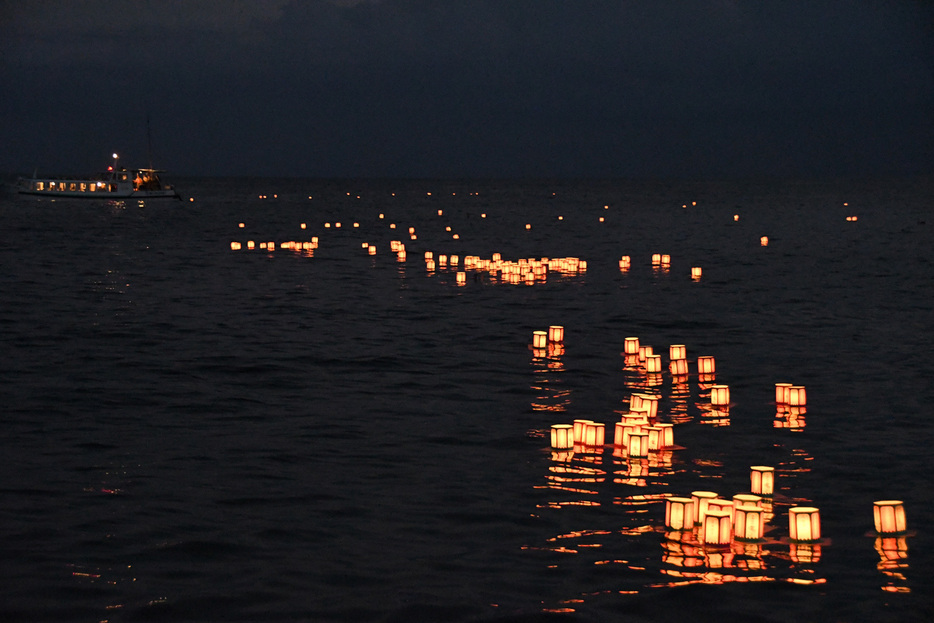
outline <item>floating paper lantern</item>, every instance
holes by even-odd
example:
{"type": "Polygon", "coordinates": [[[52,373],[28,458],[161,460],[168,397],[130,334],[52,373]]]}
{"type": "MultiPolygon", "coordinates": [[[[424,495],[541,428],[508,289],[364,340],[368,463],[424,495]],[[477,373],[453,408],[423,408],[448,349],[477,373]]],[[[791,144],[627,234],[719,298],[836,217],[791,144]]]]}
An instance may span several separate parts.
{"type": "Polygon", "coordinates": [[[666,254],[662,254],[660,260],[661,258],[661,265],[666,266],[670,265],[670,255],[666,254]]]}
{"type": "Polygon", "coordinates": [[[675,359],[670,362],[670,372],[672,376],[684,376],[688,374],[688,364],[686,359],[675,359]]]}
{"type": "Polygon", "coordinates": [[[764,247],[769,245],[769,240],[767,236],[762,236],[760,239],[760,245],[764,247]]]}
{"type": "Polygon", "coordinates": [[[718,498],[718,494],[714,492],[698,490],[700,491],[692,491],[692,499],[694,502],[694,510],[695,514],[694,521],[695,525],[701,525],[706,514],[708,505],[711,500],[718,498]]]}
{"type": "Polygon", "coordinates": [[[734,507],[735,508],[743,505],[761,507],[762,505],[762,497],[758,495],[742,493],[740,494],[735,494],[732,499],[734,507]]]}
{"type": "Polygon", "coordinates": [[[691,270],[691,278],[696,281],[696,280],[700,280],[702,276],[702,268],[700,267],[692,267],[691,270]]]}
{"type": "Polygon", "coordinates": [[[898,500],[875,501],[873,507],[875,530],[881,534],[897,534],[906,532],[906,517],[903,502],[898,500]]]}
{"type": "Polygon", "coordinates": [[[639,348],[638,353],[640,361],[645,361],[646,357],[654,354],[652,346],[648,345],[640,345],[639,348]]]}
{"type": "Polygon", "coordinates": [[[666,505],[665,526],[673,530],[683,531],[693,529],[694,521],[694,503],[691,498],[681,497],[671,497],[666,499],[666,505]]]}
{"type": "Polygon", "coordinates": [[[459,285],[465,285],[466,283],[466,272],[461,271],[456,273],[456,283],[459,285]]]}
{"type": "Polygon", "coordinates": [[[788,404],[791,406],[806,406],[806,391],[804,386],[792,386],[789,388],[788,399],[788,404]]]}
{"type": "Polygon", "coordinates": [[[239,250],[243,247],[241,243],[236,241],[232,241],[230,244],[231,250],[239,250]]]}
{"type": "Polygon", "coordinates": [[[789,403],[790,395],[791,383],[775,383],[775,401],[777,405],[786,405],[789,403]]]}
{"type": "Polygon", "coordinates": [[[762,496],[772,496],[774,489],[774,467],[764,466],[752,466],[750,473],[751,486],[750,491],[754,494],[762,496]]]}
{"type": "Polygon", "coordinates": [[[738,221],[739,220],[739,216],[738,214],[734,214],[733,217],[734,221],[738,221]]]}
{"type": "Polygon", "coordinates": [[[649,434],[640,429],[629,434],[627,447],[629,456],[635,458],[642,458],[647,457],[649,452],[648,443],[649,434]]]}
{"type": "Polygon", "coordinates": [[[728,545],[732,537],[732,514],[730,511],[709,509],[705,514],[700,535],[703,542],[709,545],[728,545]]]}
{"type": "Polygon", "coordinates": [[[375,245],[370,245],[368,248],[368,254],[371,255],[376,255],[377,250],[375,245]]]}
{"type": "Polygon", "coordinates": [[[555,449],[568,449],[573,447],[574,443],[573,425],[563,424],[556,424],[551,426],[551,447],[555,449]]]}
{"type": "Polygon", "coordinates": [[[654,355],[647,355],[645,360],[645,364],[646,372],[651,373],[660,373],[662,369],[661,356],[652,354],[654,355]]]}
{"type": "Polygon", "coordinates": [[[656,253],[652,255],[652,264],[655,265],[660,265],[661,263],[661,254],[656,253]]]}
{"type": "Polygon", "coordinates": [[[255,242],[251,240],[247,242],[247,248],[251,250],[253,250],[255,247],[255,242]]]}
{"type": "Polygon", "coordinates": [[[737,540],[753,541],[761,539],[763,534],[762,509],[755,505],[744,504],[739,506],[734,506],[734,516],[733,523],[734,535],[737,540]]]}
{"type": "Polygon", "coordinates": [[[564,334],[564,327],[557,325],[553,325],[549,327],[548,338],[549,343],[559,343],[563,342],[564,334]]]}
{"type": "Polygon", "coordinates": [[[686,346],[682,344],[674,344],[669,346],[669,358],[672,360],[680,360],[686,358],[686,346]]]}
{"type": "Polygon", "coordinates": [[[697,360],[698,374],[714,374],[716,369],[715,362],[715,358],[712,356],[699,356],[697,360]]]}
{"type": "Polygon", "coordinates": [[[602,447],[605,443],[605,425],[602,423],[590,422],[585,424],[583,433],[584,435],[583,443],[585,446],[596,447],[602,447]]]}
{"type": "Polygon", "coordinates": [[[640,348],[639,337],[626,337],[624,341],[624,353],[630,355],[635,355],[639,354],[640,348]]]}
{"type": "Polygon", "coordinates": [[[674,446],[673,433],[674,425],[669,423],[656,424],[656,427],[660,429],[661,444],[660,448],[671,448],[674,446]]]}
{"type": "Polygon", "coordinates": [[[821,536],[819,510],[814,507],[793,507],[789,509],[789,537],[792,541],[801,542],[811,542],[820,540],[821,536]]]}
{"type": "Polygon", "coordinates": [[[587,419],[575,419],[573,422],[573,431],[574,439],[575,443],[583,443],[584,437],[584,431],[586,426],[594,421],[587,419]]]}
{"type": "Polygon", "coordinates": [[[525,227],[526,230],[530,230],[531,228],[531,224],[526,224],[525,227]]]}
{"type": "Polygon", "coordinates": [[[533,331],[533,343],[532,341],[533,348],[545,348],[547,345],[547,332],[543,331],[533,331]]]}
{"type": "Polygon", "coordinates": [[[726,385],[713,385],[711,388],[710,400],[712,405],[721,406],[729,405],[730,399],[729,387],[726,385]]]}

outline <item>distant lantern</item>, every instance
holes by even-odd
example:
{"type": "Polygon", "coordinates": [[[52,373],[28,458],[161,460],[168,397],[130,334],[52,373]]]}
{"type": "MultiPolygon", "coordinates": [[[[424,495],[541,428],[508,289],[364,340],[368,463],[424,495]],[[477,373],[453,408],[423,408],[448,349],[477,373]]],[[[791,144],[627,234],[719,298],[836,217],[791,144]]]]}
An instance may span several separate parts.
{"type": "Polygon", "coordinates": [[[806,391],[804,386],[792,386],[789,388],[788,401],[789,406],[806,406],[806,391]]]}
{"type": "Polygon", "coordinates": [[[711,388],[711,404],[717,406],[722,406],[729,405],[730,399],[729,387],[726,385],[713,385],[711,388]]]}
{"type": "Polygon", "coordinates": [[[649,434],[641,430],[630,433],[628,440],[628,453],[630,457],[637,458],[643,458],[648,456],[649,449],[648,446],[648,442],[649,434]]]}
{"type": "Polygon", "coordinates": [[[602,447],[605,443],[605,426],[603,423],[591,422],[584,426],[584,437],[583,444],[592,447],[602,447]]]}
{"type": "Polygon", "coordinates": [[[709,502],[714,499],[718,499],[718,494],[711,491],[701,491],[692,491],[692,498],[694,502],[694,521],[695,525],[701,525],[706,514],[709,502]]]}
{"type": "Polygon", "coordinates": [[[655,265],[660,265],[661,263],[661,254],[657,253],[656,253],[652,255],[652,264],[655,265]]]}
{"type": "Polygon", "coordinates": [[[251,240],[247,242],[247,248],[251,250],[255,248],[255,242],[252,240],[251,240]]]}
{"type": "Polygon", "coordinates": [[[713,356],[699,356],[697,360],[698,374],[714,374],[716,370],[715,359],[713,356]]]}
{"type": "Polygon", "coordinates": [[[533,331],[533,348],[545,348],[547,345],[547,332],[543,331],[533,331]]]}
{"type": "Polygon", "coordinates": [[[648,435],[647,442],[649,451],[657,451],[662,449],[662,429],[656,426],[648,426],[643,428],[644,432],[648,435]]]}
{"type": "Polygon", "coordinates": [[[694,523],[694,503],[691,498],[681,497],[671,497],[666,499],[666,505],[665,526],[671,529],[679,531],[692,530],[694,523]]]}
{"type": "Polygon", "coordinates": [[[881,534],[897,534],[906,532],[906,517],[903,502],[898,500],[875,501],[873,507],[875,530],[881,534]]]}
{"type": "Polygon", "coordinates": [[[301,229],[306,229],[307,227],[306,223],[301,223],[300,226],[301,229]]]}
{"type": "Polygon", "coordinates": [[[639,354],[640,346],[639,337],[626,337],[624,341],[624,354],[634,355],[639,354]]]}
{"type": "Polygon", "coordinates": [[[761,539],[763,534],[762,516],[763,512],[761,507],[754,505],[745,504],[738,506],[734,506],[734,514],[733,523],[734,535],[737,540],[741,540],[752,541],[761,539]]]}
{"type": "Polygon", "coordinates": [[[325,222],[324,225],[325,228],[329,228],[331,227],[331,223],[329,222],[325,222]]]}
{"type": "Polygon", "coordinates": [[[646,358],[654,354],[652,345],[640,345],[638,350],[638,354],[640,361],[645,361],[646,358]]]}
{"type": "Polygon", "coordinates": [[[704,543],[711,545],[727,545],[731,542],[732,536],[732,512],[724,510],[717,510],[709,509],[705,515],[700,534],[704,543]]]}
{"type": "Polygon", "coordinates": [[[660,429],[661,443],[661,448],[672,448],[674,445],[673,433],[674,425],[669,423],[660,423],[655,426],[660,429]]]}
{"type": "Polygon", "coordinates": [[[239,228],[243,228],[245,227],[245,223],[241,222],[238,225],[239,228]]]}
{"type": "Polygon", "coordinates": [[[791,383],[775,383],[775,401],[777,405],[786,405],[789,403],[790,395],[791,383]]]}
{"type": "Polygon", "coordinates": [[[814,507],[791,507],[789,510],[789,539],[796,542],[810,542],[820,540],[821,536],[819,510],[814,507]]]}
{"type": "Polygon", "coordinates": [[[675,344],[669,346],[669,356],[671,360],[686,359],[686,346],[682,344],[675,344]]]}
{"type": "Polygon", "coordinates": [[[753,494],[764,496],[772,496],[774,489],[774,467],[764,466],[752,466],[750,469],[750,479],[751,485],[750,489],[753,494]]]}
{"type": "Polygon", "coordinates": [[[602,217],[599,217],[599,222],[601,222],[601,223],[605,221],[604,217],[600,216],[602,217]]]}
{"type": "Polygon", "coordinates": [[[559,343],[563,342],[564,334],[564,327],[559,325],[553,325],[549,327],[548,338],[549,343],[559,343]]]}
{"type": "Polygon", "coordinates": [[[740,220],[739,219],[739,215],[738,214],[734,214],[733,216],[733,220],[736,221],[740,220]]]}
{"type": "Polygon", "coordinates": [[[414,234],[415,232],[415,227],[409,227],[408,230],[409,234],[414,234]]]}
{"type": "Polygon", "coordinates": [[[653,355],[655,354],[646,356],[645,366],[647,373],[658,373],[662,372],[661,355],[653,355]]]}
{"type": "Polygon", "coordinates": [[[233,241],[230,244],[231,250],[240,250],[242,246],[241,242],[233,241]]]}
{"type": "Polygon", "coordinates": [[[735,494],[732,499],[734,509],[744,505],[762,507],[762,497],[754,494],[741,493],[739,494],[735,494]]]}
{"type": "Polygon", "coordinates": [[[531,229],[531,224],[527,223],[525,226],[526,231],[531,229]]]}
{"type": "Polygon", "coordinates": [[[769,245],[769,240],[767,236],[762,236],[760,239],[760,245],[764,247],[769,245]]]}
{"type": "Polygon", "coordinates": [[[359,228],[359,224],[358,222],[354,222],[353,225],[354,228],[359,228]]]}
{"type": "Polygon", "coordinates": [[[702,267],[692,267],[691,270],[691,278],[694,280],[700,280],[702,276],[702,267]]]}
{"type": "Polygon", "coordinates": [[[660,260],[661,258],[661,265],[666,266],[670,265],[671,260],[670,255],[666,254],[662,254],[660,260]]]}
{"type": "Polygon", "coordinates": [[[686,359],[675,359],[670,362],[670,373],[674,376],[684,376],[688,374],[688,364],[686,359]]]}
{"type": "Polygon", "coordinates": [[[377,250],[375,245],[370,245],[368,248],[368,254],[371,255],[376,255],[377,250]]]}
{"type": "Polygon", "coordinates": [[[593,423],[593,421],[588,419],[575,419],[573,422],[573,434],[575,443],[583,443],[584,437],[585,429],[588,424],[593,423]]]}
{"type": "Polygon", "coordinates": [[[565,449],[572,448],[574,444],[573,425],[565,424],[556,424],[551,426],[551,447],[555,449],[565,449]]]}
{"type": "Polygon", "coordinates": [[[440,208],[437,212],[438,216],[442,216],[443,214],[443,210],[441,209],[440,208]]]}
{"type": "Polygon", "coordinates": [[[433,252],[429,251],[425,251],[427,252],[424,252],[424,258],[425,260],[429,260],[433,259],[433,252]]]}
{"type": "Polygon", "coordinates": [[[456,273],[456,283],[459,285],[465,285],[466,283],[466,272],[461,271],[456,273]]]}

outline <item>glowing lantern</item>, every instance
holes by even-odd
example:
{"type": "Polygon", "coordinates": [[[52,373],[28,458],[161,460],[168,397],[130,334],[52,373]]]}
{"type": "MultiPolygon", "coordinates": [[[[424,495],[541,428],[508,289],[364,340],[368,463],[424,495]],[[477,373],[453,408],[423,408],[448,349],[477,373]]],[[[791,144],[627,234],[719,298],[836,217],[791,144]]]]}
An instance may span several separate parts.
{"type": "Polygon", "coordinates": [[[666,266],[670,265],[670,255],[666,254],[662,254],[661,257],[661,265],[666,266]]]}
{"type": "Polygon", "coordinates": [[[666,505],[665,526],[673,530],[683,531],[693,529],[694,521],[694,503],[691,498],[679,497],[671,497],[666,499],[666,505]]]}
{"type": "Polygon", "coordinates": [[[704,517],[703,526],[701,533],[701,538],[706,544],[713,545],[727,545],[730,543],[732,534],[732,513],[729,511],[709,509],[704,517]]]}
{"type": "Polygon", "coordinates": [[[764,496],[772,496],[774,489],[774,468],[766,466],[752,466],[750,474],[751,485],[750,490],[753,494],[764,496]]]}
{"type": "Polygon", "coordinates": [[[437,213],[439,217],[443,215],[443,210],[439,209],[437,213]]]}
{"type": "Polygon", "coordinates": [[[881,534],[897,534],[906,532],[906,517],[903,502],[898,500],[875,501],[873,507],[875,530],[881,534]]]}
{"type": "Polygon", "coordinates": [[[415,227],[409,227],[408,230],[409,234],[415,234],[415,227]]]}
{"type": "Polygon", "coordinates": [[[589,424],[594,422],[588,419],[575,419],[573,422],[573,427],[574,443],[583,443],[584,437],[584,433],[585,427],[589,424]]]}
{"type": "Polygon", "coordinates": [[[686,346],[682,344],[676,344],[674,345],[670,345],[669,350],[669,358],[672,360],[678,360],[686,358],[686,346]]]}
{"type": "Polygon", "coordinates": [[[241,222],[238,225],[239,228],[243,228],[245,227],[245,223],[241,222]]]}
{"type": "Polygon", "coordinates": [[[543,331],[533,331],[533,348],[545,348],[547,345],[547,332],[543,331]]]}
{"type": "Polygon", "coordinates": [[[231,250],[240,250],[242,247],[241,243],[236,241],[232,241],[230,244],[231,250]]]}
{"type": "Polygon", "coordinates": [[[669,423],[656,424],[656,427],[660,429],[661,444],[661,448],[671,448],[674,446],[673,433],[674,425],[669,423]]]}
{"type": "Polygon", "coordinates": [[[255,242],[251,240],[247,242],[247,248],[251,250],[255,248],[255,242]]]}
{"type": "Polygon", "coordinates": [[[738,221],[739,219],[739,215],[735,213],[733,217],[734,221],[738,221]]]}
{"type": "Polygon", "coordinates": [[[466,272],[460,271],[456,273],[456,283],[459,285],[465,285],[466,283],[466,272]]]}
{"type": "Polygon", "coordinates": [[[715,360],[713,356],[699,356],[697,360],[698,374],[715,374],[715,360]]]}
{"type": "Polygon", "coordinates": [[[630,355],[634,355],[639,354],[640,348],[639,337],[626,337],[624,341],[624,353],[630,355]]]}
{"type": "Polygon", "coordinates": [[[656,253],[652,255],[652,264],[655,265],[660,265],[661,263],[661,254],[656,253]]]}
{"type": "Polygon", "coordinates": [[[760,245],[764,247],[769,245],[769,240],[767,236],[762,236],[760,239],[760,245]]]}
{"type": "Polygon", "coordinates": [[[368,254],[371,255],[376,255],[377,250],[375,245],[370,245],[368,248],[368,254]]]}
{"type": "Polygon", "coordinates": [[[559,343],[563,342],[564,332],[564,327],[557,325],[553,325],[549,327],[548,337],[548,341],[552,343],[559,343]]]}
{"type": "Polygon", "coordinates": [[[662,447],[662,429],[656,426],[648,426],[643,428],[644,432],[646,432],[648,436],[647,442],[649,451],[659,451],[662,447]]]}
{"type": "Polygon", "coordinates": [[[821,536],[819,510],[814,507],[793,507],[789,509],[789,537],[792,541],[801,542],[811,542],[820,540],[821,536]]]}
{"type": "Polygon", "coordinates": [[[790,398],[790,390],[793,384],[787,383],[775,383],[775,401],[777,405],[788,405],[790,398]]]}
{"type": "Polygon", "coordinates": [[[662,369],[661,364],[661,355],[646,355],[645,366],[647,373],[660,373],[662,369]]]}
{"type": "Polygon", "coordinates": [[[713,385],[711,388],[711,404],[717,406],[722,406],[729,405],[730,401],[729,387],[726,385],[713,385]]]}
{"type": "Polygon", "coordinates": [[[804,386],[793,386],[789,387],[788,402],[789,406],[806,406],[806,391],[804,386]]]}
{"type": "Polygon", "coordinates": [[[675,359],[670,362],[670,373],[674,376],[684,376],[688,374],[688,365],[686,359],[675,359]]]}
{"type": "Polygon", "coordinates": [[[449,259],[451,266],[457,266],[459,262],[459,256],[457,255],[451,255],[449,259]]]}
{"type": "Polygon", "coordinates": [[[695,511],[694,521],[695,525],[701,525],[706,514],[709,502],[714,499],[718,499],[718,494],[710,491],[692,491],[692,499],[694,502],[694,513],[695,511]]]}
{"type": "Polygon", "coordinates": [[[645,361],[646,357],[653,354],[653,347],[649,345],[640,345],[639,348],[638,353],[640,361],[645,361]]]}
{"type": "Polygon", "coordinates": [[[584,427],[584,434],[583,445],[594,447],[599,447],[605,445],[605,426],[603,423],[589,422],[584,427]]]}
{"type": "Polygon", "coordinates": [[[738,506],[734,506],[734,517],[733,521],[734,535],[737,540],[758,540],[762,538],[763,531],[762,514],[762,510],[759,506],[745,504],[738,506]]]}
{"type": "Polygon", "coordinates": [[[649,434],[641,430],[629,433],[628,440],[628,452],[630,457],[637,458],[647,457],[649,449],[648,446],[648,442],[649,434]]]}
{"type": "Polygon", "coordinates": [[[425,260],[429,260],[433,259],[433,252],[429,251],[426,251],[424,254],[424,258],[425,260]]]}
{"type": "Polygon", "coordinates": [[[556,424],[551,426],[551,447],[555,449],[568,449],[573,447],[574,442],[573,429],[573,425],[563,424],[556,424]]]}
{"type": "Polygon", "coordinates": [[[531,228],[531,224],[526,224],[525,227],[526,230],[530,230],[531,228]]]}
{"type": "Polygon", "coordinates": [[[691,278],[696,281],[701,279],[702,275],[702,267],[691,267],[691,278]]]}
{"type": "Polygon", "coordinates": [[[734,508],[741,506],[751,506],[762,507],[762,497],[754,494],[735,494],[732,499],[734,508]]]}

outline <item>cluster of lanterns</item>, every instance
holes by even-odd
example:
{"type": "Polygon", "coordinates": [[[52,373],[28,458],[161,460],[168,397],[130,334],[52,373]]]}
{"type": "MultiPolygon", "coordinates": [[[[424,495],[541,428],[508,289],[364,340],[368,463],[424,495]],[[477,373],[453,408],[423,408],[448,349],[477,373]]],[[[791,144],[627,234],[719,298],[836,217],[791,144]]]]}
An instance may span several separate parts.
{"type": "MultiPolygon", "coordinates": [[[[723,498],[715,491],[696,490],[687,495],[662,494],[659,499],[664,499],[665,560],[680,566],[732,566],[735,555],[746,561],[760,554],[762,544],[788,544],[790,560],[801,563],[817,563],[820,558],[823,540],[819,508],[809,505],[788,505],[787,536],[775,539],[771,523],[775,515],[775,501],[776,470],[773,466],[755,465],[749,467],[749,490],[723,498]]],[[[674,424],[659,422],[658,394],[636,392],[630,396],[628,412],[623,414],[610,434],[605,424],[588,419],[576,419],[571,423],[552,424],[550,428],[552,459],[563,486],[571,482],[569,474],[578,473],[577,482],[597,482],[593,468],[575,468],[570,465],[577,454],[593,465],[594,459],[586,459],[610,450],[614,457],[628,461],[630,474],[647,475],[644,466],[670,465],[670,451],[684,449],[674,444],[674,424]]],[[[907,526],[903,501],[883,500],[874,502],[873,514],[880,571],[897,578],[907,559],[907,526]]],[[[713,356],[699,356],[696,360],[698,381],[708,390],[710,408],[728,410],[730,405],[729,385],[715,383],[716,363],[713,356]]],[[[806,408],[807,399],[805,386],[782,382],[775,384],[775,400],[778,415],[783,418],[799,418],[806,408]]],[[[661,357],[636,337],[626,337],[622,354],[629,366],[638,366],[647,377],[661,373],[661,357]]],[[[550,327],[549,331],[533,331],[531,348],[536,357],[556,357],[563,353],[563,327],[550,327]],[[561,351],[552,350],[559,343],[561,351]]],[[[673,380],[688,374],[687,349],[682,343],[669,346],[669,372],[673,380]]],[[[623,481],[645,487],[645,480],[636,478],[623,481]]],[[[894,582],[883,589],[901,590],[894,582]]]]}

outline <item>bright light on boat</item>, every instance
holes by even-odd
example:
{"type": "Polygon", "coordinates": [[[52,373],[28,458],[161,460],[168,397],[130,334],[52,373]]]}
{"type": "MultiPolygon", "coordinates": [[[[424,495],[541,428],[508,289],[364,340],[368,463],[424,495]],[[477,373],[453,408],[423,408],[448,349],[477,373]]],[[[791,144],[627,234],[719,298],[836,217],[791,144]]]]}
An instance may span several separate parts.
{"type": "Polygon", "coordinates": [[[118,154],[114,153],[112,154],[114,155],[112,155],[114,159],[117,159],[119,157],[118,154]]]}

